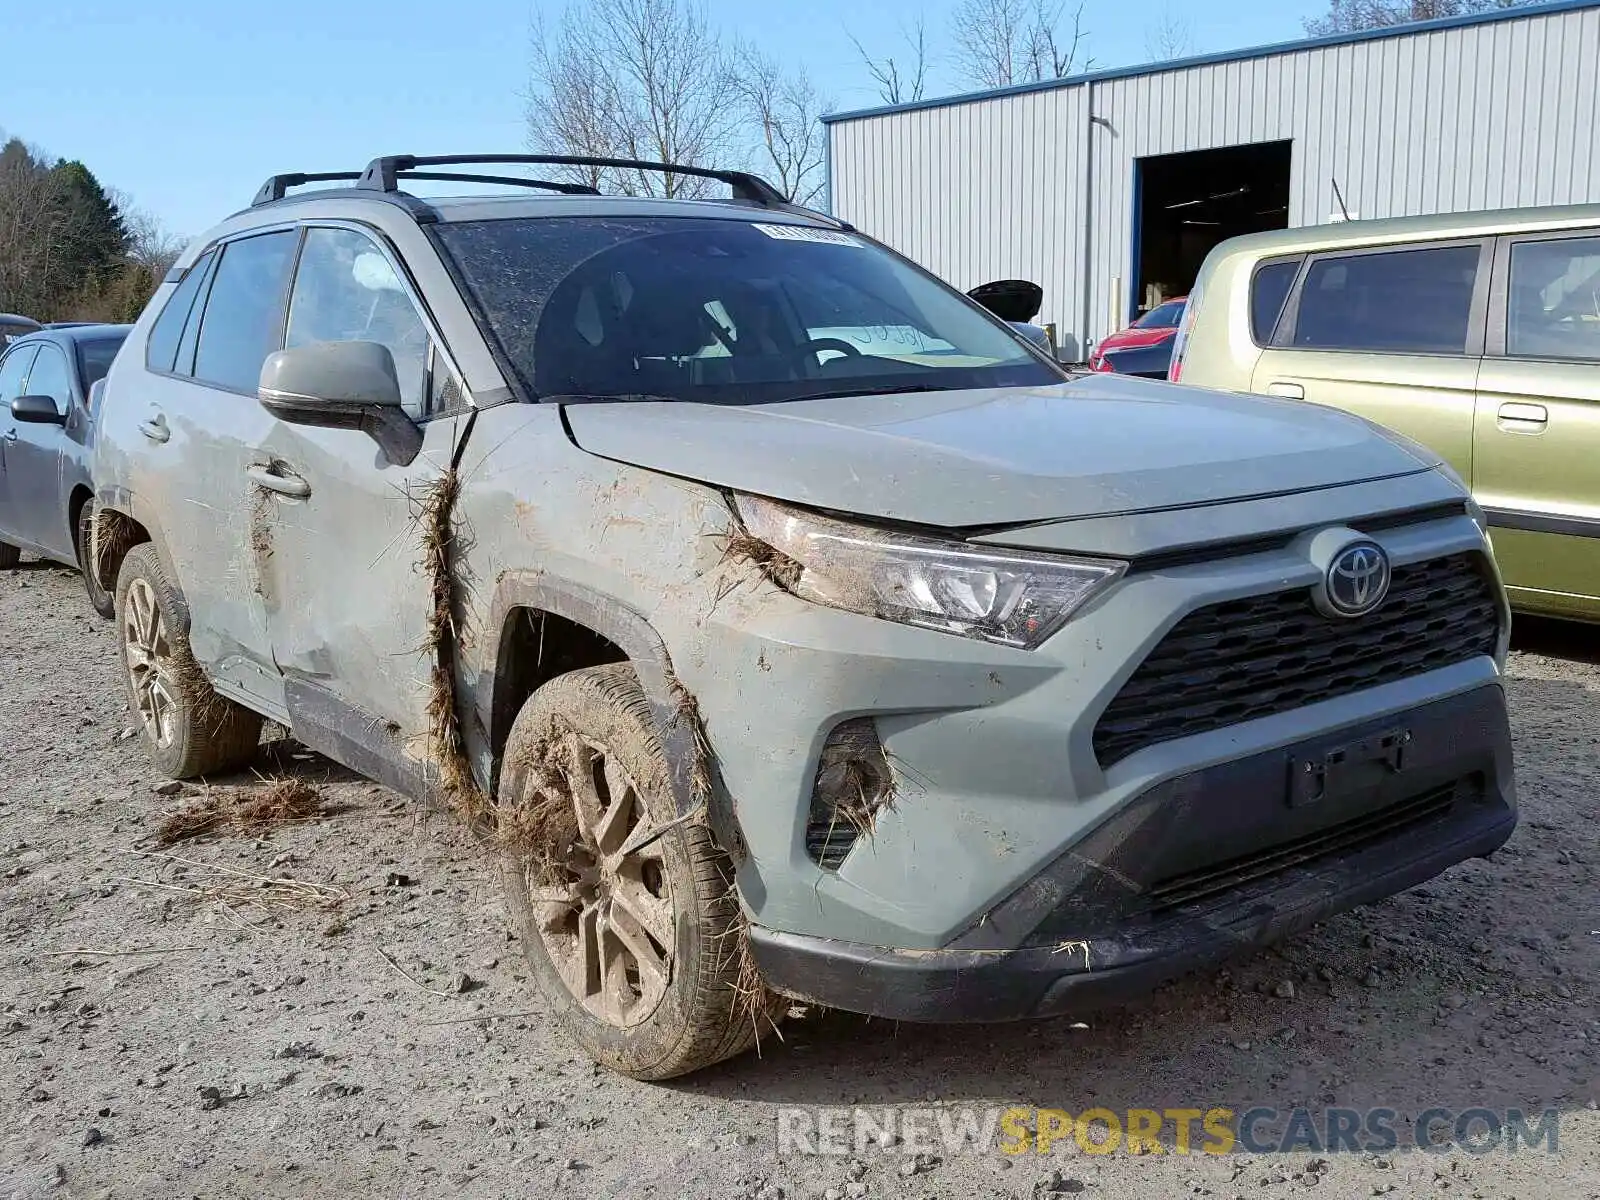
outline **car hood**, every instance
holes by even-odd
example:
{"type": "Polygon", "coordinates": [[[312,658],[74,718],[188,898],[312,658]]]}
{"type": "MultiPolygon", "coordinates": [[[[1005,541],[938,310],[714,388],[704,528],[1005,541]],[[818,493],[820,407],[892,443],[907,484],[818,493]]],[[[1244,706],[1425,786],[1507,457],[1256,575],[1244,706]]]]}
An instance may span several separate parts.
{"type": "Polygon", "coordinates": [[[672,402],[588,402],[566,406],[566,421],[577,445],[602,457],[723,487],[871,518],[953,528],[994,526],[1198,505],[1296,492],[1411,473],[1435,465],[1361,419],[1319,406],[1113,376],[1091,376],[1062,385],[838,398],[741,407],[672,402]]]}

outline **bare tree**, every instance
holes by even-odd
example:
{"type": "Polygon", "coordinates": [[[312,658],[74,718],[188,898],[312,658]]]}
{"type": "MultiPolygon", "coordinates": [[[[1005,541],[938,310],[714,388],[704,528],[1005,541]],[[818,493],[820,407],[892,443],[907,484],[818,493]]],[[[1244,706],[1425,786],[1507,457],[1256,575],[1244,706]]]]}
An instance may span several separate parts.
{"type": "Polygon", "coordinates": [[[1070,13],[1070,27],[1063,30],[1064,0],[960,0],[952,16],[951,27],[958,67],[966,80],[980,87],[1001,87],[1064,77],[1076,70],[1086,70],[1094,64],[1092,58],[1079,58],[1088,34],[1082,27],[1083,7],[1081,3],[1070,13]]]}
{"type": "Polygon", "coordinates": [[[1160,62],[1182,58],[1193,53],[1194,49],[1193,29],[1189,19],[1170,7],[1164,7],[1161,14],[1147,30],[1145,36],[1146,53],[1151,62],[1160,62]]]}
{"type": "MultiPolygon", "coordinates": [[[[541,21],[534,22],[530,88],[527,94],[528,145],[559,154],[623,158],[701,166],[720,166],[734,145],[736,120],[729,55],[698,0],[583,0],[568,7],[552,30],[541,21]]],[[[716,186],[703,178],[630,170],[576,168],[561,173],[582,182],[632,195],[697,196],[716,186]]]]}
{"type": "Polygon", "coordinates": [[[803,68],[788,70],[749,43],[740,43],[735,46],[733,87],[752,129],[758,133],[761,144],[754,156],[760,160],[759,173],[772,175],[779,190],[792,201],[806,206],[815,202],[823,190],[826,134],[820,119],[832,106],[822,97],[803,68]]]}
{"type": "Polygon", "coordinates": [[[910,56],[904,61],[890,55],[874,59],[856,37],[847,34],[866,68],[877,85],[880,98],[886,105],[920,101],[924,97],[929,60],[924,19],[919,15],[913,25],[900,31],[910,56]]]}
{"type": "Polygon", "coordinates": [[[126,255],[129,263],[146,271],[159,282],[182,254],[186,239],[170,233],[156,216],[133,205],[123,193],[114,189],[112,195],[123,215],[128,232],[128,247],[126,255]]]}
{"type": "Polygon", "coordinates": [[[1523,6],[1533,0],[1330,0],[1329,11],[1320,17],[1306,19],[1303,24],[1309,34],[1326,35],[1457,16],[1492,10],[1523,6]]]}

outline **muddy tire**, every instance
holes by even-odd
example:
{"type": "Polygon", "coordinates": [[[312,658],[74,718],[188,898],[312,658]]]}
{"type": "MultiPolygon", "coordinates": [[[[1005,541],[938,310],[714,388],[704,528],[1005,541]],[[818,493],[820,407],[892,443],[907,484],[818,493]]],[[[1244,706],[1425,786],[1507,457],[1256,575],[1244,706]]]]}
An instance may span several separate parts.
{"type": "Polygon", "coordinates": [[[21,552],[18,547],[6,543],[0,542],[0,570],[16,568],[20,564],[21,552]]]}
{"type": "Polygon", "coordinates": [[[86,501],[79,514],[76,545],[78,562],[90,604],[99,615],[109,619],[115,616],[115,595],[100,584],[92,557],[94,508],[93,501],[86,501]]]}
{"type": "Polygon", "coordinates": [[[131,711],[138,722],[145,745],[158,769],[171,778],[182,779],[235,769],[253,758],[259,745],[263,717],[218,695],[193,657],[187,640],[188,614],[181,595],[169,579],[152,545],[146,543],[131,549],[121,565],[115,597],[115,609],[131,711]]]}
{"type": "Polygon", "coordinates": [[[623,852],[677,815],[652,711],[630,665],[615,664],[576,671],[546,683],[525,703],[509,735],[497,797],[497,847],[508,906],[541,993],[564,1029],[597,1062],[637,1080],[660,1080],[692,1072],[747,1050],[774,1029],[774,1004],[753,974],[731,864],[702,823],[680,824],[636,852],[623,852]]]}

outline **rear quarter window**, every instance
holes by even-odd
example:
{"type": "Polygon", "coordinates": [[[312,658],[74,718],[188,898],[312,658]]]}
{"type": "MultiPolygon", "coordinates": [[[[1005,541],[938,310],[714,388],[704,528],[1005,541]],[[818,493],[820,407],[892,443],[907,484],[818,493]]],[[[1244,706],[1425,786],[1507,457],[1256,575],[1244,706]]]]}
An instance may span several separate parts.
{"type": "Polygon", "coordinates": [[[151,330],[146,343],[146,365],[150,370],[168,373],[173,371],[180,340],[201,283],[214,255],[214,251],[207,251],[188,270],[171,294],[151,330]]]}
{"type": "Polygon", "coordinates": [[[1259,264],[1252,275],[1250,294],[1250,315],[1252,336],[1257,345],[1264,346],[1269,345],[1302,261],[1298,258],[1259,264]]]}

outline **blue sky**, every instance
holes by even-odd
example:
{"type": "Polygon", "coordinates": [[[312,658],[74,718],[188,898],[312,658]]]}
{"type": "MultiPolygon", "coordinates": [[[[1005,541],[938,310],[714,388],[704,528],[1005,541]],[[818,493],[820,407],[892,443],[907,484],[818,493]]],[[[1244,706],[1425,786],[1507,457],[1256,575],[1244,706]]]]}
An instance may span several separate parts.
{"type": "MultiPolygon", "coordinates": [[[[354,169],[378,153],[513,152],[524,149],[523,105],[530,15],[542,5],[524,0],[232,0],[59,0],[28,7],[26,20],[11,30],[0,85],[0,128],[60,156],[77,158],[176,233],[193,236],[247,201],[262,178],[276,171],[354,169]]],[[[872,105],[878,100],[848,38],[847,30],[871,50],[899,47],[898,29],[923,11],[932,43],[942,40],[948,5],[901,0],[708,0],[714,22],[776,54],[800,60],[841,110],[872,105]]],[[[1237,0],[1228,6],[1185,5],[1197,53],[1301,37],[1301,17],[1326,7],[1315,0],[1237,0]]],[[[1086,0],[1087,50],[1106,67],[1144,60],[1146,33],[1171,0],[1086,0]]],[[[934,92],[960,90],[950,69],[935,65],[934,92]]]]}

